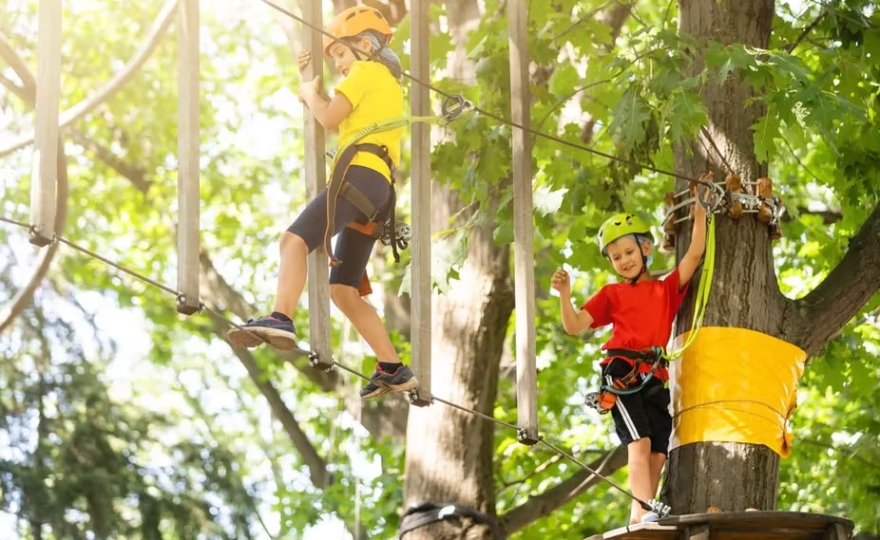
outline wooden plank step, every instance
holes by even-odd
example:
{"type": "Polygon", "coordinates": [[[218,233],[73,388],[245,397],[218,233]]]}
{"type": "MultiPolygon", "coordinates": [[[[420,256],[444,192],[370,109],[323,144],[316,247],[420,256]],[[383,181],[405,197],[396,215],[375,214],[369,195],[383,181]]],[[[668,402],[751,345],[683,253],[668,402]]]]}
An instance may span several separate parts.
{"type": "Polygon", "coordinates": [[[840,517],[818,514],[794,512],[730,512],[728,513],[694,514],[667,517],[656,523],[647,523],[618,528],[600,535],[592,535],[586,540],[606,540],[610,539],[629,540],[845,540],[850,539],[854,525],[852,521],[840,517]]]}

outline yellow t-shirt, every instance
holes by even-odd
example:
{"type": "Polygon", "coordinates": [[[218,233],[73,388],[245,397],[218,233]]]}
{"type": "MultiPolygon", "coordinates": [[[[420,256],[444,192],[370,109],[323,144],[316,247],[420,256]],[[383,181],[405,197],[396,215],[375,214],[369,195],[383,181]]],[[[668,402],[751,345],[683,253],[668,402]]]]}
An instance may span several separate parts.
{"type": "MultiPolygon", "coordinates": [[[[399,117],[404,115],[404,104],[403,91],[399,83],[391,74],[387,67],[380,63],[371,61],[355,61],[345,79],[335,88],[335,92],[343,94],[350,102],[353,108],[351,114],[338,125],[340,148],[348,143],[359,131],[373,123],[399,117]]],[[[400,160],[400,142],[404,131],[403,127],[371,134],[357,141],[357,143],[370,143],[387,147],[392,162],[397,166],[400,160]]],[[[367,167],[381,173],[390,181],[390,171],[384,160],[371,152],[358,152],[350,164],[367,167]]]]}

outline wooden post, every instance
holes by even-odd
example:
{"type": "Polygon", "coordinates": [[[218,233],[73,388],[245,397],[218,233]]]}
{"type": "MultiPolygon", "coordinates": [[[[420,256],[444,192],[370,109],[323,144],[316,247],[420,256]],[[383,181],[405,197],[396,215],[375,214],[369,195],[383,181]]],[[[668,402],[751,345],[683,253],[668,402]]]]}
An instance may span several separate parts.
{"type": "Polygon", "coordinates": [[[696,525],[691,525],[686,527],[680,537],[683,540],[709,540],[711,536],[709,526],[706,524],[698,524],[696,525]]]}
{"type": "Polygon", "coordinates": [[[200,129],[199,122],[200,100],[199,77],[199,0],[183,0],[180,5],[178,21],[178,191],[178,282],[177,312],[187,315],[198,312],[200,304],[199,273],[200,170],[200,129]]]}
{"type": "MultiPolygon", "coordinates": [[[[413,237],[411,244],[412,253],[411,272],[411,307],[412,363],[414,372],[420,383],[419,389],[411,401],[414,405],[423,406],[431,404],[432,301],[431,264],[431,220],[432,210],[430,166],[430,124],[416,123],[412,125],[411,140],[412,168],[412,187],[411,197],[413,237]]],[[[419,80],[430,80],[429,29],[428,2],[417,1],[411,3],[411,63],[413,77],[419,80]]],[[[428,116],[430,112],[430,91],[424,86],[412,82],[410,90],[412,116],[428,116]]]]}
{"type": "MultiPolygon", "coordinates": [[[[313,365],[321,370],[332,367],[330,320],[329,259],[320,247],[310,254],[307,260],[310,346],[318,356],[313,365]]],[[[306,193],[309,200],[314,199],[326,185],[324,134],[323,129],[310,111],[306,110],[304,116],[306,193]]],[[[323,35],[304,25],[303,32],[303,46],[312,52],[312,59],[303,74],[303,80],[309,81],[323,74],[323,35]]],[[[309,24],[323,29],[321,0],[306,0],[302,3],[303,17],[309,24]]]]}
{"type": "MultiPolygon", "coordinates": [[[[531,158],[531,137],[529,131],[514,128],[512,133],[514,205],[515,304],[516,365],[517,371],[517,409],[520,443],[531,445],[538,442],[535,326],[533,219],[531,158]]],[[[530,124],[530,96],[527,43],[528,11],[527,0],[508,0],[511,95],[511,117],[513,122],[528,128],[530,124]]]]}
{"type": "Polygon", "coordinates": [[[30,243],[41,247],[52,243],[54,239],[54,229],[57,174],[58,168],[60,85],[62,13],[61,0],[43,0],[39,3],[38,36],[38,69],[36,93],[35,148],[33,159],[31,194],[31,218],[30,243]]]}
{"type": "Polygon", "coordinates": [[[842,524],[838,523],[834,523],[827,526],[822,536],[822,540],[849,540],[852,536],[842,524]]]}

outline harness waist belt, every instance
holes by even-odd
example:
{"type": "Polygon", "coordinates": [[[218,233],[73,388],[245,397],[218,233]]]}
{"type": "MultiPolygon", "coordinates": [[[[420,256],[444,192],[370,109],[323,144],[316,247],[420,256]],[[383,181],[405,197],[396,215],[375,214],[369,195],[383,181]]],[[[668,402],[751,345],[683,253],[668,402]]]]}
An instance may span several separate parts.
{"type": "Polygon", "coordinates": [[[653,362],[663,357],[660,354],[653,351],[640,351],[625,349],[609,349],[605,351],[607,357],[611,358],[616,357],[621,357],[640,362],[653,362]]]}

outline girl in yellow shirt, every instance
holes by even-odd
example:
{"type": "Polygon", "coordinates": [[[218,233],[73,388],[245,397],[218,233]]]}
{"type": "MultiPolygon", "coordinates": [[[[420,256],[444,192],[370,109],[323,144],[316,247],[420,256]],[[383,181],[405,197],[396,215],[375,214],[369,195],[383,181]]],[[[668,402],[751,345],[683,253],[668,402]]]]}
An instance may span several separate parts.
{"type": "MultiPolygon", "coordinates": [[[[362,193],[378,211],[378,216],[367,216],[345,197],[329,197],[326,189],[311,202],[282,236],[280,244],[281,260],[276,299],[272,313],[244,324],[246,330],[232,329],[228,337],[235,347],[255,347],[266,341],[279,350],[289,350],[296,347],[295,329],[291,319],[303,290],[307,274],[306,256],[324,242],[326,232],[339,236],[332,256],[337,263],[330,271],[331,298],[373,350],[379,361],[371,380],[359,394],[365,399],[391,392],[406,392],[419,385],[410,368],[402,364],[377,313],[360,295],[359,289],[376,237],[361,231],[372,220],[382,223],[394,206],[392,174],[400,159],[400,143],[403,128],[370,134],[357,140],[358,148],[344,172],[344,181],[362,193]],[[332,215],[333,226],[328,228],[328,219],[332,215]]],[[[391,28],[381,12],[364,5],[341,11],[326,29],[335,39],[324,37],[324,51],[344,78],[336,88],[334,97],[330,100],[321,93],[320,77],[300,83],[299,97],[325,129],[339,131],[340,149],[353,141],[356,134],[371,124],[402,116],[404,112],[403,93],[399,80],[402,70],[399,58],[387,46],[392,38],[391,28]]],[[[311,60],[310,50],[299,54],[299,65],[301,72],[311,60]]]]}

